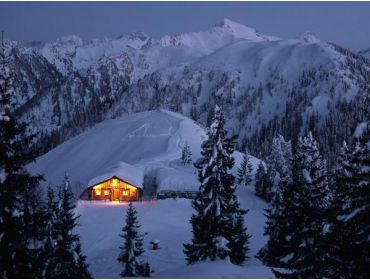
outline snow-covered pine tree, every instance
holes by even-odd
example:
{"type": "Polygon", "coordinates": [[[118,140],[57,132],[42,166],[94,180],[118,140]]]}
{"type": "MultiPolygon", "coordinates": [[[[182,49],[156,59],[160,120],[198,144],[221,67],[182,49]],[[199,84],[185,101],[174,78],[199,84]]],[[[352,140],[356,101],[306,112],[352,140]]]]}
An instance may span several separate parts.
{"type": "Polygon", "coordinates": [[[56,234],[57,238],[55,252],[55,264],[54,273],[56,273],[55,277],[60,278],[91,278],[91,276],[87,269],[87,265],[84,262],[84,256],[81,255],[80,248],[80,240],[78,235],[73,232],[78,223],[78,216],[75,215],[74,210],[76,206],[73,198],[73,194],[71,193],[68,179],[66,176],[64,186],[60,188],[59,193],[58,217],[56,225],[56,234]]]}
{"type": "Polygon", "coordinates": [[[193,237],[191,244],[184,244],[184,251],[188,264],[207,259],[212,260],[229,258],[237,264],[243,261],[243,255],[248,251],[247,244],[249,236],[245,234],[245,230],[242,217],[246,211],[241,210],[235,194],[234,176],[229,172],[234,164],[234,158],[232,157],[235,147],[235,137],[227,138],[227,132],[224,127],[225,123],[224,115],[220,108],[216,106],[214,112],[212,123],[208,132],[208,138],[202,145],[201,158],[194,164],[198,171],[198,178],[201,183],[199,192],[197,197],[192,201],[192,205],[196,212],[191,218],[193,237]]]}
{"type": "Polygon", "coordinates": [[[243,155],[243,159],[241,164],[238,170],[237,177],[237,183],[240,185],[245,185],[245,186],[249,185],[252,181],[252,172],[253,168],[251,163],[250,161],[250,157],[247,153],[247,152],[243,155]]]}
{"type": "Polygon", "coordinates": [[[294,192],[291,188],[291,181],[287,180],[289,178],[285,177],[280,180],[278,187],[273,196],[269,206],[266,210],[265,216],[267,218],[264,235],[268,236],[267,244],[258,252],[257,256],[266,266],[273,267],[278,266],[283,267],[279,260],[287,255],[286,254],[291,252],[290,231],[294,228],[290,225],[295,225],[294,214],[291,219],[290,214],[295,213],[291,207],[293,205],[294,192]]]}
{"type": "Polygon", "coordinates": [[[192,160],[192,154],[191,149],[187,142],[186,142],[182,150],[182,153],[181,160],[183,164],[183,165],[187,165],[191,164],[192,160]]]}
{"type": "Polygon", "coordinates": [[[292,152],[291,145],[290,141],[285,141],[282,135],[277,135],[279,136],[274,137],[272,142],[270,155],[267,158],[267,171],[265,171],[263,177],[262,167],[260,168],[258,181],[256,180],[256,194],[268,202],[272,200],[274,195],[279,187],[279,183],[281,179],[286,177],[287,182],[291,176],[291,170],[292,152]]]}
{"type": "Polygon", "coordinates": [[[286,141],[282,135],[278,135],[273,138],[272,143],[271,151],[269,157],[268,155],[267,161],[278,173],[279,179],[285,177],[291,177],[291,170],[292,150],[290,141],[286,141]]]}
{"type": "Polygon", "coordinates": [[[275,181],[274,181],[276,173],[272,166],[268,164],[267,171],[265,167],[265,166],[261,160],[257,169],[255,177],[255,192],[257,196],[268,202],[270,202],[273,195],[274,195],[275,191],[273,188],[275,184],[275,181]]]}
{"type": "Polygon", "coordinates": [[[12,84],[13,78],[9,70],[9,60],[5,50],[4,42],[2,42],[0,57],[0,277],[5,278],[31,278],[35,277],[33,270],[33,261],[31,257],[35,251],[31,244],[33,237],[28,234],[24,234],[26,230],[24,222],[26,218],[33,220],[33,213],[35,209],[28,213],[23,212],[25,209],[30,210],[31,203],[25,207],[24,200],[26,191],[29,194],[35,190],[42,178],[41,176],[31,176],[24,167],[29,162],[35,158],[35,155],[29,152],[29,149],[32,137],[26,137],[26,125],[17,121],[13,114],[13,109],[17,106],[12,102],[14,93],[12,84]]]}
{"type": "Polygon", "coordinates": [[[326,277],[329,265],[327,257],[327,251],[331,249],[328,236],[328,213],[330,202],[330,194],[328,185],[326,165],[320,154],[317,143],[310,132],[307,137],[300,138],[298,142],[297,153],[294,155],[292,185],[285,194],[290,198],[283,198],[284,208],[284,212],[288,219],[287,229],[285,233],[291,245],[287,249],[283,251],[284,255],[280,257],[279,262],[275,267],[287,269],[285,271],[279,271],[279,269],[273,269],[276,276],[280,278],[321,278],[326,277]]]}
{"type": "Polygon", "coordinates": [[[264,199],[265,195],[265,188],[264,181],[266,174],[265,166],[264,165],[262,161],[260,161],[260,162],[257,169],[255,177],[255,194],[259,197],[264,199]]]}
{"type": "Polygon", "coordinates": [[[258,256],[263,262],[266,265],[272,267],[277,265],[284,254],[286,252],[291,248],[287,233],[289,230],[288,226],[291,222],[288,218],[286,214],[292,201],[293,190],[290,189],[292,181],[291,174],[291,165],[292,155],[290,142],[286,142],[282,136],[273,137],[272,150],[268,159],[269,163],[269,173],[273,175],[265,175],[262,163],[261,164],[258,185],[256,181],[256,192],[259,194],[271,199],[270,203],[265,215],[267,218],[265,229],[265,235],[269,236],[267,244],[259,251],[258,256]],[[268,185],[274,185],[274,189],[272,194],[268,196],[264,187],[264,176],[265,176],[268,185]],[[270,178],[272,177],[277,178],[273,184],[270,178]]]}
{"type": "Polygon", "coordinates": [[[142,237],[139,232],[140,225],[137,219],[137,212],[133,205],[131,201],[127,210],[126,217],[126,223],[122,230],[122,234],[120,235],[124,240],[123,246],[120,246],[121,252],[117,260],[123,265],[123,269],[120,275],[123,277],[150,277],[151,270],[148,262],[144,262],[140,260],[140,256],[144,252],[143,245],[143,241],[142,237]]]}
{"type": "Polygon", "coordinates": [[[349,244],[348,238],[350,234],[353,234],[352,229],[345,228],[344,223],[341,219],[338,219],[348,201],[349,201],[348,188],[345,183],[346,179],[344,179],[353,175],[349,173],[351,157],[351,152],[348,147],[346,142],[344,141],[337,157],[337,164],[332,177],[331,185],[334,192],[333,196],[334,196],[333,202],[331,206],[330,217],[330,238],[332,241],[332,248],[328,253],[328,258],[331,262],[331,267],[329,271],[328,278],[352,278],[350,272],[352,265],[350,265],[352,259],[351,253],[348,246],[349,244]],[[349,258],[351,261],[347,262],[349,258]]]}
{"type": "Polygon", "coordinates": [[[334,245],[331,251],[332,268],[331,273],[328,277],[335,278],[370,278],[370,273],[368,267],[370,263],[370,246],[368,238],[370,233],[370,228],[369,224],[370,216],[370,155],[369,149],[370,141],[369,133],[370,131],[369,122],[367,122],[366,127],[356,143],[353,149],[349,150],[345,142],[343,145],[338,160],[338,166],[335,173],[335,185],[336,193],[334,201],[334,218],[331,232],[334,245]]]}

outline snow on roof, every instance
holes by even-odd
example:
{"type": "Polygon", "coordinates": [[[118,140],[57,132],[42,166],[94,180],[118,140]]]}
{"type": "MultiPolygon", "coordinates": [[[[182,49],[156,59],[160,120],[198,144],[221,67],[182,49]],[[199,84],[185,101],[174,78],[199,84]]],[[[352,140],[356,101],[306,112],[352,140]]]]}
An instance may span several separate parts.
{"type": "Polygon", "coordinates": [[[87,188],[94,186],[104,181],[111,179],[112,177],[116,177],[134,186],[138,187],[142,189],[143,187],[143,180],[144,174],[142,170],[132,165],[128,164],[124,162],[119,162],[119,164],[110,169],[109,170],[108,172],[98,176],[90,180],[87,186],[87,188]]]}

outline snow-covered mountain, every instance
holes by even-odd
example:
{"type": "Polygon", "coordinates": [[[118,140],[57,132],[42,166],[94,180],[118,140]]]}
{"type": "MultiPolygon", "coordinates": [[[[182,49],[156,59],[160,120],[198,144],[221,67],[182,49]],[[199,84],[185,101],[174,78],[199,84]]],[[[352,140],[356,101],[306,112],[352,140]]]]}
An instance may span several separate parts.
{"type": "Polygon", "coordinates": [[[273,36],[269,36],[258,32],[254,29],[232,21],[228,19],[224,19],[223,21],[215,25],[207,31],[179,34],[180,35],[170,36],[166,35],[159,40],[159,44],[163,46],[186,46],[206,53],[210,53],[227,44],[241,39],[253,42],[274,41],[280,39],[273,36]]]}
{"type": "Polygon", "coordinates": [[[153,39],[142,33],[126,35],[116,39],[96,39],[87,41],[75,36],[62,38],[52,43],[23,46],[16,43],[8,44],[16,77],[15,84],[19,107],[17,111],[21,118],[31,122],[31,132],[39,132],[38,145],[46,150],[93,125],[105,119],[129,113],[162,108],[179,112],[207,126],[214,104],[218,103],[225,110],[230,130],[239,136],[240,149],[247,147],[255,154],[266,152],[266,146],[273,134],[279,132],[289,139],[308,129],[313,130],[328,156],[335,154],[336,148],[331,143],[339,143],[352,133],[364,106],[361,98],[369,92],[370,70],[369,60],[339,46],[321,41],[312,33],[304,33],[298,40],[280,40],[257,32],[253,29],[226,19],[206,31],[180,34],[175,36],[165,36],[158,40],[153,39]]]}
{"type": "MultiPolygon", "coordinates": [[[[278,40],[278,37],[269,36],[259,33],[252,28],[224,19],[223,21],[206,31],[191,33],[186,33],[172,36],[166,35],[158,40],[154,39],[143,33],[126,34],[114,39],[110,38],[85,40],[75,35],[66,36],[58,39],[54,42],[45,44],[37,47],[42,55],[61,72],[65,74],[75,71],[85,71],[102,59],[111,58],[126,52],[129,56],[139,55],[152,57],[149,53],[155,52],[158,48],[177,46],[183,46],[183,52],[192,52],[191,57],[197,57],[201,55],[208,54],[217,49],[229,43],[242,39],[257,42],[278,40]]],[[[180,54],[171,54],[171,50],[166,48],[167,56],[175,57],[180,54]]],[[[157,62],[159,58],[155,57],[153,61],[149,58],[150,62],[157,62]]]]}

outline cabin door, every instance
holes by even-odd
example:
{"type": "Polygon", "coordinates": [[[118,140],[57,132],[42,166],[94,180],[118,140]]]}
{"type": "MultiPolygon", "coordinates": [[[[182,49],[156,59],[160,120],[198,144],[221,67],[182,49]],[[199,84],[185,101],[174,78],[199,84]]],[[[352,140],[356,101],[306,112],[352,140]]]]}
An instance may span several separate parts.
{"type": "Polygon", "coordinates": [[[120,189],[113,189],[113,200],[116,200],[114,201],[119,200],[120,200],[120,189]]]}

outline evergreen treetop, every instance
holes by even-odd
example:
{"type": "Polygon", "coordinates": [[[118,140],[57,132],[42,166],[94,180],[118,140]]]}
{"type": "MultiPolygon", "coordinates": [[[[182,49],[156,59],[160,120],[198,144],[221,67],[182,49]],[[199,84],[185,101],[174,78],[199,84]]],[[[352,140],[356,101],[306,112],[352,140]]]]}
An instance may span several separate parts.
{"type": "Polygon", "coordinates": [[[191,149],[187,142],[186,142],[182,150],[181,160],[184,165],[186,165],[191,164],[192,160],[192,154],[191,149]]]}
{"type": "Polygon", "coordinates": [[[140,260],[140,256],[144,253],[143,244],[143,239],[139,232],[140,225],[137,219],[137,212],[133,205],[131,201],[127,210],[126,217],[126,223],[122,230],[122,234],[120,235],[124,240],[123,246],[120,246],[121,252],[117,260],[123,265],[123,269],[120,275],[123,277],[149,277],[151,272],[149,264],[140,260]]]}
{"type": "Polygon", "coordinates": [[[238,170],[237,178],[238,184],[249,185],[252,181],[252,173],[253,169],[252,165],[250,161],[250,157],[246,152],[243,156],[243,159],[241,164],[238,170]]]}

